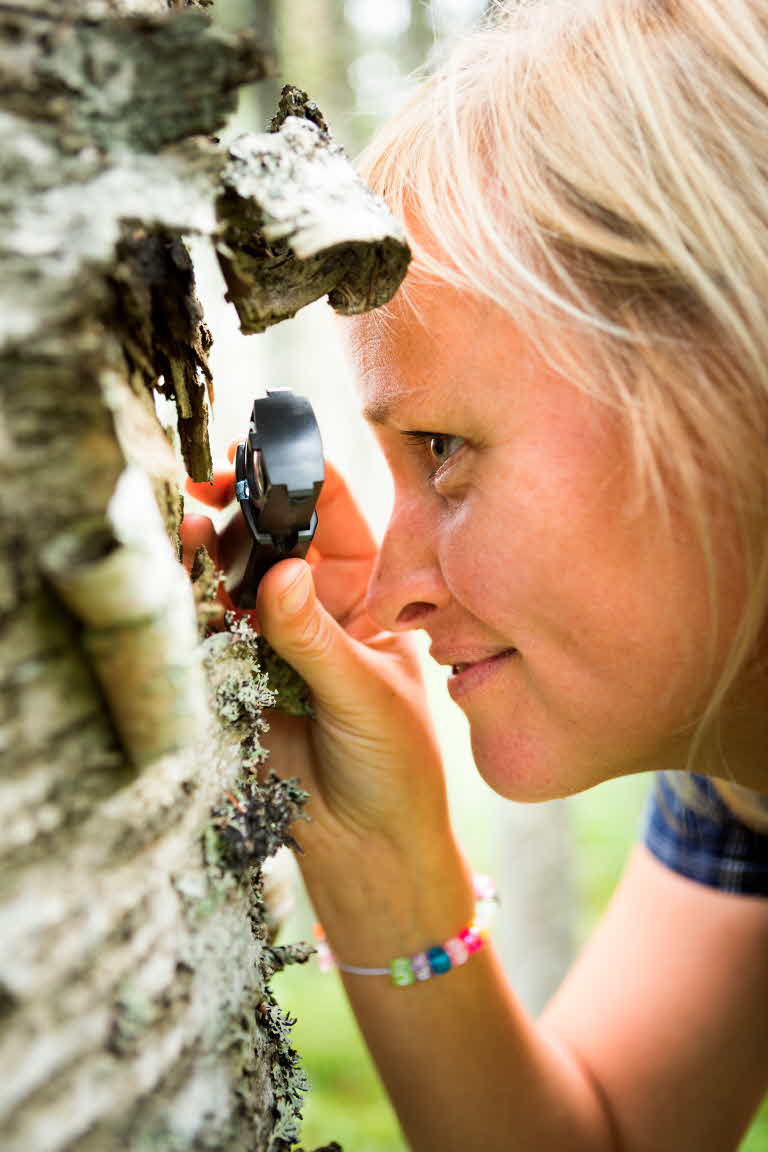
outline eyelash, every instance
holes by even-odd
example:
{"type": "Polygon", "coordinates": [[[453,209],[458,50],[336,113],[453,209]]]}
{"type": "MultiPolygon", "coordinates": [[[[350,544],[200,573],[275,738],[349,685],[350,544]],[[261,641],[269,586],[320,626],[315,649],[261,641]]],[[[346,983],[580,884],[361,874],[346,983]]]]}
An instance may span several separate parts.
{"type": "MultiPolygon", "coordinates": [[[[429,453],[431,441],[436,439],[448,441],[457,440],[461,442],[457,451],[465,442],[463,438],[452,434],[423,431],[407,431],[403,433],[406,438],[406,443],[421,456],[424,452],[429,453]]],[[[428,474],[427,481],[432,482],[444,466],[452,459],[456,452],[452,452],[447,460],[443,461],[428,474]]]]}

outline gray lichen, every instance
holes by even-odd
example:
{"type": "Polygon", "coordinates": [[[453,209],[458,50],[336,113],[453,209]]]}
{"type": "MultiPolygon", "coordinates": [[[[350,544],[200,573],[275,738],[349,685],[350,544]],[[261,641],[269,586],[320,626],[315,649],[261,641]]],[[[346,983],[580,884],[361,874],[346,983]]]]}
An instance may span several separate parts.
{"type": "MultiPolygon", "coordinates": [[[[284,845],[300,850],[291,830],[309,796],[295,779],[282,780],[273,771],[264,778],[256,769],[267,755],[258,738],[268,727],[262,711],[274,704],[275,698],[257,658],[257,638],[245,617],[227,616],[229,632],[213,638],[212,654],[215,705],[221,725],[231,729],[240,743],[243,769],[239,778],[212,809],[205,842],[211,893],[224,893],[232,884],[249,893],[254,934],[265,937],[267,917],[263,901],[261,864],[284,845]]],[[[288,1152],[299,1138],[302,1100],[309,1086],[298,1055],[289,1041],[294,1020],[280,1009],[266,983],[273,973],[289,963],[304,963],[315,949],[305,944],[262,948],[260,964],[265,989],[253,1017],[266,1041],[273,1095],[273,1125],[268,1152],[288,1152]]],[[[244,1031],[243,1044],[247,1047],[248,1029],[244,1031]]]]}
{"type": "Polygon", "coordinates": [[[290,830],[301,814],[301,809],[309,798],[296,779],[283,780],[274,773],[270,773],[261,783],[253,776],[245,777],[240,783],[212,813],[212,824],[218,838],[218,860],[221,868],[240,874],[258,866],[281,847],[287,846],[298,852],[302,850],[290,830]]]}
{"type": "Polygon", "coordinates": [[[265,948],[263,958],[263,968],[268,979],[276,973],[283,971],[287,966],[294,964],[303,965],[317,953],[314,946],[305,942],[296,942],[291,944],[272,946],[265,948]]]}
{"type": "Polygon", "coordinates": [[[268,683],[267,675],[260,666],[257,653],[258,638],[246,618],[229,613],[226,618],[228,631],[212,638],[206,659],[215,712],[222,723],[236,734],[240,744],[240,757],[243,768],[247,771],[254,769],[266,759],[267,754],[259,739],[261,733],[268,731],[268,724],[262,712],[275,704],[275,695],[268,683]]]}
{"type": "MultiPolygon", "coordinates": [[[[266,686],[273,696],[271,702],[260,706],[273,707],[290,716],[313,716],[313,711],[309,687],[297,671],[281,657],[263,636],[255,633],[245,617],[230,614],[225,617],[231,635],[235,637],[239,648],[230,650],[246,660],[251,672],[245,672],[245,676],[267,674],[266,686]]],[[[196,551],[190,572],[201,639],[213,629],[220,627],[226,610],[218,598],[218,591],[224,579],[223,575],[215,566],[205,548],[201,546],[196,551]]],[[[225,691],[221,703],[234,715],[238,715],[241,704],[235,702],[239,695],[239,683],[235,680],[225,691]]]]}
{"type": "Polygon", "coordinates": [[[301,850],[289,831],[309,796],[295,779],[283,780],[273,772],[261,779],[256,770],[268,756],[259,737],[270,728],[263,711],[275,705],[276,697],[270,686],[268,676],[259,663],[258,649],[259,639],[246,618],[227,614],[228,631],[218,646],[222,653],[212,670],[214,706],[221,723],[234,732],[240,744],[241,779],[212,814],[212,826],[216,829],[219,843],[218,856],[222,868],[238,873],[257,867],[280,847],[286,845],[301,850]]]}

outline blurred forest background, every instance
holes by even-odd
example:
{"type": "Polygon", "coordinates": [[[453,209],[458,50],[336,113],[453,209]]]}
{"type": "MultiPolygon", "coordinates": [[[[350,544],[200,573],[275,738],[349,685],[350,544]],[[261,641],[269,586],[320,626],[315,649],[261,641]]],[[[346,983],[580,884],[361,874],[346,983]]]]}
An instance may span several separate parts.
{"type": "MultiPolygon", "coordinates": [[[[604,908],[639,829],[649,780],[641,777],[612,782],[570,800],[532,807],[512,805],[495,797],[474,772],[464,718],[448,699],[441,671],[425,660],[425,673],[444,748],[452,807],[459,836],[475,868],[495,875],[504,902],[493,932],[512,980],[531,1009],[539,1008],[604,908]]],[[[395,111],[434,52],[481,17],[489,0],[216,0],[212,18],[227,28],[255,27],[271,42],[278,67],[274,78],[246,90],[226,137],[266,128],[284,82],[302,87],[319,104],[336,137],[354,157],[384,118],[395,111]]],[[[233,309],[225,303],[221,276],[205,245],[198,244],[195,253],[207,315],[214,337],[212,359],[216,396],[212,425],[213,457],[223,460],[228,442],[245,436],[252,401],[268,385],[290,387],[310,397],[317,413],[327,454],[346,475],[378,534],[385,526],[390,498],[389,478],[368,430],[359,417],[350,365],[329,307],[322,301],[261,336],[241,336],[233,309]]],[[[294,1034],[312,1086],[305,1108],[304,1142],[310,1147],[336,1138],[347,1152],[403,1152],[405,1145],[334,974],[322,975],[313,961],[275,977],[274,986],[283,1006],[299,1018],[294,1034]]],[[[312,914],[297,882],[298,902],[282,939],[310,938],[312,914]]],[[[758,1118],[741,1152],[768,1152],[768,1118],[758,1118]]]]}

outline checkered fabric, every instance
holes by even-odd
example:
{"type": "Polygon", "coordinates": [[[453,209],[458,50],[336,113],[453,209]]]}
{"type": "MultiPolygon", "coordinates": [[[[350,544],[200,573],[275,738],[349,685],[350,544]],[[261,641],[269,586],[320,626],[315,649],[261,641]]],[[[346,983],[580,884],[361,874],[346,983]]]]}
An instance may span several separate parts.
{"type": "Polygon", "coordinates": [[[757,832],[740,821],[718,795],[711,781],[704,776],[688,775],[695,788],[695,797],[689,802],[684,801],[670,784],[670,773],[657,773],[655,784],[648,801],[644,823],[644,842],[651,852],[663,863],[683,876],[719,890],[749,895],[768,896],[768,835],[757,832]]]}

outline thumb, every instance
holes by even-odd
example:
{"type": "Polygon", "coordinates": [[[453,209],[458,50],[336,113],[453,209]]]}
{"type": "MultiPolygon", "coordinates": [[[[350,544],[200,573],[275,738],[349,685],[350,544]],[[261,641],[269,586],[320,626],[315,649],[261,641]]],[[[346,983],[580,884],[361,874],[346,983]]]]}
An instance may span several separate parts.
{"type": "Polygon", "coordinates": [[[335,712],[347,712],[354,697],[354,683],[368,680],[364,649],[346,633],[321,604],[317,598],[309,565],[299,560],[287,560],[273,567],[264,576],[259,587],[256,610],[262,631],[273,647],[306,681],[316,700],[335,712]]]}

